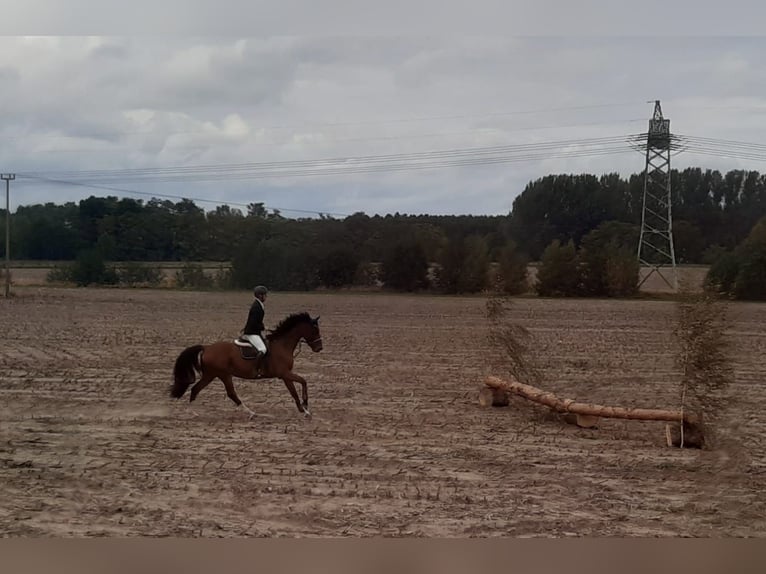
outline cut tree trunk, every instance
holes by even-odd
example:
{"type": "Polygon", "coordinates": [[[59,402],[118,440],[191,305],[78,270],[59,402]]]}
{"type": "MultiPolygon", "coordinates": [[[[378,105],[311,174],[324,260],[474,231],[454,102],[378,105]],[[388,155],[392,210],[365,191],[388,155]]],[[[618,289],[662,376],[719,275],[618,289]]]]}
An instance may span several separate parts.
{"type": "Polygon", "coordinates": [[[492,406],[495,407],[503,407],[509,405],[509,392],[504,389],[485,386],[479,391],[479,404],[484,407],[492,406]]]}
{"type": "Polygon", "coordinates": [[[674,447],[695,448],[700,449],[704,447],[704,438],[701,426],[684,422],[683,425],[677,424],[666,424],[666,438],[668,447],[674,447]],[[683,426],[683,436],[681,431],[683,426]]]}
{"type": "MultiPolygon", "coordinates": [[[[694,414],[676,410],[613,407],[589,403],[577,402],[571,399],[562,399],[553,394],[532,386],[521,383],[515,380],[504,380],[494,376],[488,376],[485,382],[488,388],[503,389],[537,403],[547,406],[556,411],[563,413],[572,413],[580,416],[581,422],[596,423],[594,418],[586,419],[585,417],[619,418],[623,419],[665,421],[683,423],[685,436],[684,446],[695,446],[702,443],[702,428],[700,418],[694,414]],[[686,436],[693,437],[693,440],[687,440],[686,436]]],[[[678,446],[680,441],[671,439],[669,434],[668,439],[669,445],[678,446]]]]}

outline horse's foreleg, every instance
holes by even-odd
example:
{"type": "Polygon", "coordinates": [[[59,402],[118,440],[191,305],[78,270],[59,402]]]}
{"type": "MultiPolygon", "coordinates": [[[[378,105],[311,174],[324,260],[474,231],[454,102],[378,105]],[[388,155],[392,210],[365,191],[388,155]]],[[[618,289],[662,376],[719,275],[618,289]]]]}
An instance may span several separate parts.
{"type": "Polygon", "coordinates": [[[248,417],[251,419],[255,416],[255,412],[249,408],[241,401],[236,392],[233,383],[231,375],[228,375],[221,377],[225,387],[227,395],[238,407],[242,407],[250,416],[248,417]]]}
{"type": "Polygon", "coordinates": [[[301,376],[294,373],[288,373],[283,379],[288,389],[293,397],[300,412],[303,412],[305,416],[312,416],[308,408],[308,393],[306,380],[301,376]],[[293,381],[301,383],[302,389],[302,404],[299,398],[296,390],[293,381]]]}

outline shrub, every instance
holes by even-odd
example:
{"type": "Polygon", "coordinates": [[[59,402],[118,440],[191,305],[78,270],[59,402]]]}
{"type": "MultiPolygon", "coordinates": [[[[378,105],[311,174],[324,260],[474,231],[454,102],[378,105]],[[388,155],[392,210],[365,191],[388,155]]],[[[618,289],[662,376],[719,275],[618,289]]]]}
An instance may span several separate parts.
{"type": "Polygon", "coordinates": [[[606,276],[606,295],[614,297],[625,297],[635,295],[638,291],[639,272],[640,268],[635,252],[626,248],[614,248],[608,253],[605,272],[606,276]]]}
{"type": "Polygon", "coordinates": [[[636,293],[638,289],[639,267],[635,251],[638,237],[635,227],[629,224],[609,221],[590,232],[582,239],[579,255],[582,295],[589,296],[628,296],[636,293]]]}
{"type": "Polygon", "coordinates": [[[202,289],[208,289],[214,286],[214,279],[206,274],[202,266],[196,263],[187,263],[175,273],[176,282],[176,286],[181,288],[202,289]]]}
{"type": "Polygon", "coordinates": [[[713,291],[739,299],[748,300],[766,300],[766,217],[755,225],[748,236],[737,248],[734,252],[725,254],[717,259],[708,272],[705,281],[705,286],[708,291],[713,291]]]}
{"type": "Polygon", "coordinates": [[[136,262],[129,262],[124,264],[121,268],[117,270],[117,275],[120,283],[131,287],[138,286],[145,286],[156,287],[162,282],[163,274],[161,270],[157,267],[136,262]]]}
{"type": "Polygon", "coordinates": [[[535,289],[540,296],[575,296],[580,294],[580,276],[577,255],[574,244],[571,240],[565,245],[561,245],[560,240],[554,240],[545,250],[542,257],[541,265],[538,271],[535,289]]]}
{"type": "Polygon", "coordinates": [[[423,249],[420,244],[414,241],[402,241],[393,246],[386,255],[382,263],[381,278],[385,286],[392,289],[404,291],[414,291],[428,287],[428,263],[423,249]]]}
{"type": "Polygon", "coordinates": [[[354,281],[359,263],[359,258],[356,252],[350,248],[346,247],[340,247],[332,250],[319,260],[318,273],[320,282],[328,288],[338,288],[351,285],[354,281]]]}
{"type": "Polygon", "coordinates": [[[114,285],[118,283],[118,277],[114,268],[107,265],[101,252],[99,249],[94,248],[81,251],[72,265],[68,273],[71,279],[77,286],[100,285],[114,285]]]}
{"type": "Polygon", "coordinates": [[[498,282],[500,290],[504,293],[510,295],[514,295],[525,293],[528,289],[528,261],[526,257],[518,251],[516,244],[512,241],[501,249],[498,259],[498,282]]]}
{"type": "Polygon", "coordinates": [[[435,274],[436,282],[440,289],[447,293],[473,293],[481,291],[486,288],[488,279],[489,263],[488,249],[485,241],[481,237],[473,236],[463,239],[453,239],[448,242],[441,255],[438,267],[435,274]]]}
{"type": "Polygon", "coordinates": [[[705,290],[712,292],[716,292],[722,295],[730,296],[734,294],[734,290],[740,265],[738,256],[734,252],[729,252],[718,256],[708,271],[704,282],[705,290]]]}

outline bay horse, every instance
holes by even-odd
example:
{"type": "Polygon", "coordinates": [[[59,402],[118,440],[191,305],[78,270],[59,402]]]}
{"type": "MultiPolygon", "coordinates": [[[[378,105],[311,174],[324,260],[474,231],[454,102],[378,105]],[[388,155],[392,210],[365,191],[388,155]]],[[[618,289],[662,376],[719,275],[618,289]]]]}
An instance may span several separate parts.
{"type": "Polygon", "coordinates": [[[305,379],[293,371],[295,347],[304,339],[314,353],[322,350],[322,340],[319,328],[319,317],[313,318],[305,312],[290,315],[278,324],[273,331],[266,336],[267,354],[257,361],[245,357],[245,348],[232,341],[220,341],[207,345],[194,345],[183,350],[176,359],[173,372],[174,381],[169,391],[171,397],[180,399],[191,384],[190,402],[195,400],[197,395],[217,377],[223,382],[227,395],[237,406],[247,411],[252,419],[255,413],[243,403],[236,393],[232,380],[234,376],[245,379],[262,379],[279,378],[285,383],[300,412],[309,417],[307,383],[305,379]],[[298,396],[294,382],[300,383],[302,387],[302,402],[298,396]],[[196,373],[201,375],[195,385],[196,373]]]}

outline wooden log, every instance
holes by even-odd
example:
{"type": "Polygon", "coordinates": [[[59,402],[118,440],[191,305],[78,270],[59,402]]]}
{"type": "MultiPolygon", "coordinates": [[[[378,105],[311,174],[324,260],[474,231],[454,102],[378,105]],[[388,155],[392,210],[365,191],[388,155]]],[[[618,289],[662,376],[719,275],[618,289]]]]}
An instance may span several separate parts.
{"type": "Polygon", "coordinates": [[[595,417],[631,419],[636,420],[649,420],[679,422],[684,421],[690,424],[695,425],[699,423],[698,417],[692,414],[674,410],[612,407],[602,405],[578,402],[571,399],[562,399],[553,394],[532,386],[521,383],[515,380],[507,381],[494,376],[487,376],[486,383],[487,387],[504,389],[527,399],[547,406],[556,411],[566,413],[573,413],[595,417]]]}
{"type": "Polygon", "coordinates": [[[509,392],[504,389],[484,386],[479,393],[479,404],[483,407],[487,407],[491,406],[496,407],[503,407],[509,405],[509,392]]]}

